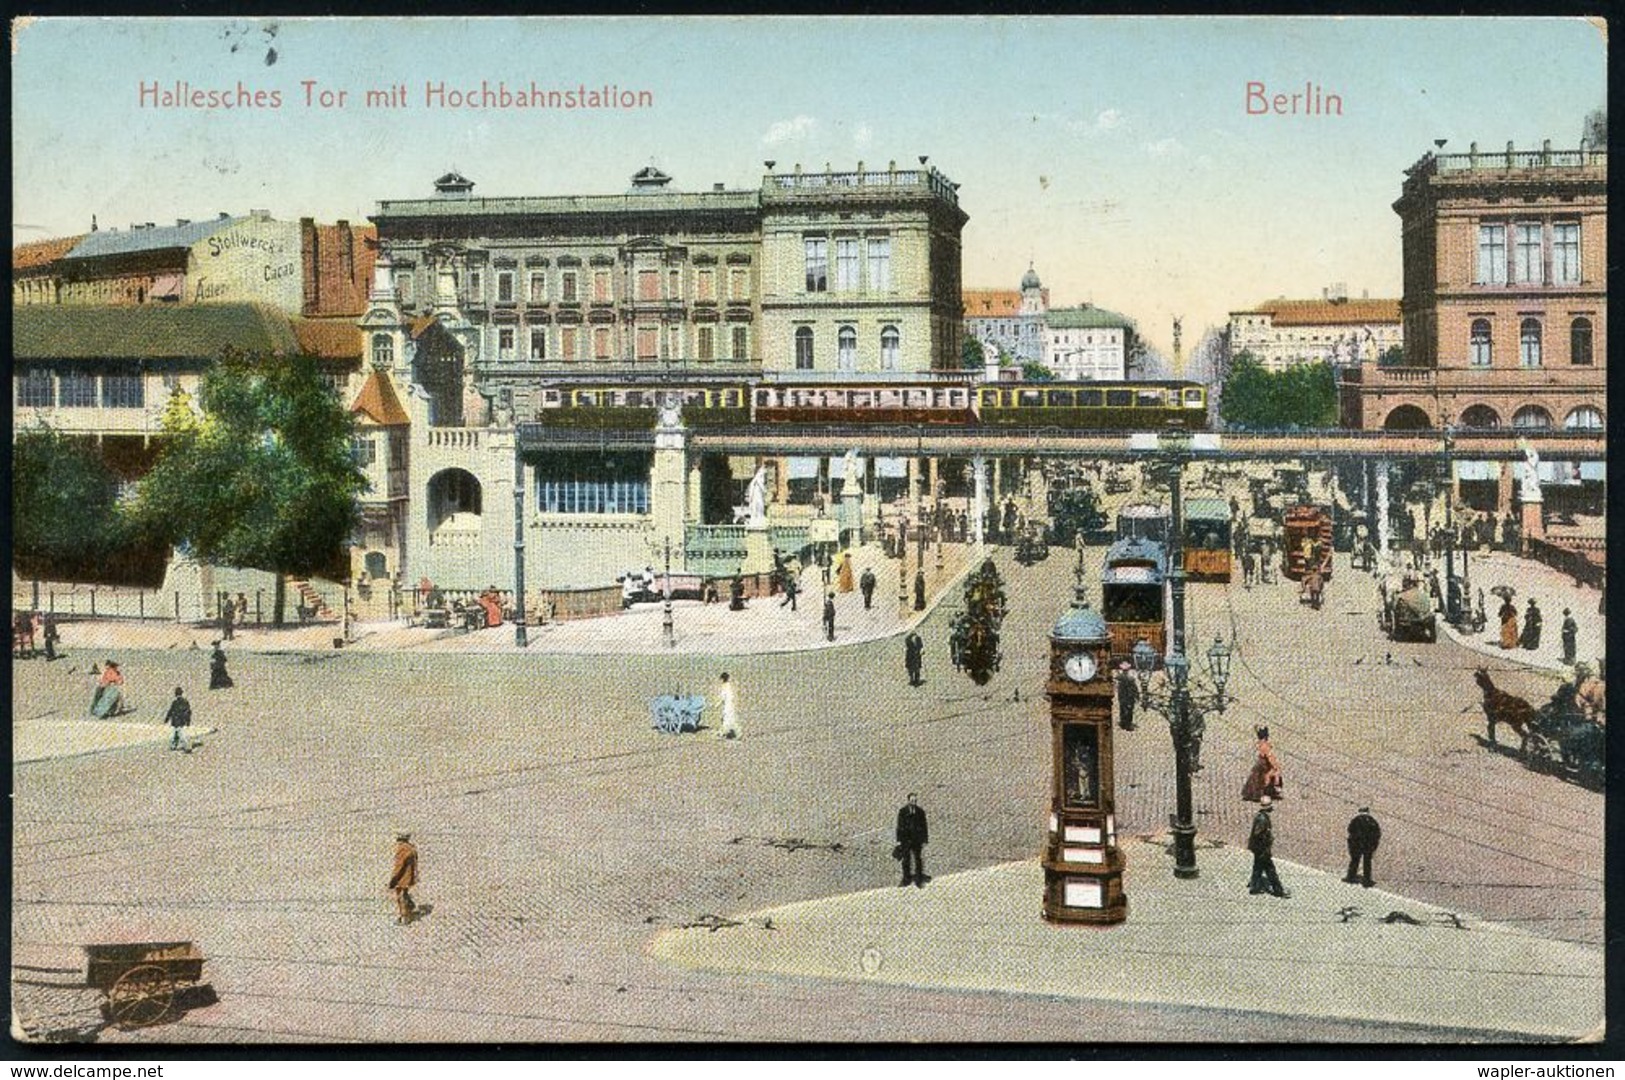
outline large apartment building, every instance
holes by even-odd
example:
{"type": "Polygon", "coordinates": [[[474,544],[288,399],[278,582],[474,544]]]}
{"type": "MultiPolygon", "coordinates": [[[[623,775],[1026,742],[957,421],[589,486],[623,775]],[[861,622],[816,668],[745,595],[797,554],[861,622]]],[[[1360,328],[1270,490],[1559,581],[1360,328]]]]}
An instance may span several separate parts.
{"type": "Polygon", "coordinates": [[[1346,287],[1339,285],[1325,288],[1320,299],[1271,299],[1244,310],[1229,312],[1229,341],[1232,354],[1249,353],[1267,370],[1278,372],[1302,364],[1327,363],[1337,367],[1377,360],[1403,344],[1404,338],[1399,299],[1348,298],[1346,287]]]}

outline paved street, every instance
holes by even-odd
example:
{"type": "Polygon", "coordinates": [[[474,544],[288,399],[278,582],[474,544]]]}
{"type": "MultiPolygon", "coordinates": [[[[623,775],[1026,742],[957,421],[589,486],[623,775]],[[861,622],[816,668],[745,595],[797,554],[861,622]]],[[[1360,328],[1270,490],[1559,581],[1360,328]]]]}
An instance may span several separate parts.
{"type": "MultiPolygon", "coordinates": [[[[436,650],[235,655],[236,690],[191,692],[199,724],[219,729],[190,757],[153,745],[15,766],[14,942],[19,963],[71,963],[81,942],[196,939],[220,1002],[145,1033],[101,1032],[102,1040],[1081,1040],[1452,1040],[1462,1032],[1434,1025],[1148,1001],[1113,985],[1039,994],[982,982],[869,983],[763,970],[731,975],[678,965],[650,954],[658,934],[895,885],[891,825],[904,794],[916,790],[932,816],[928,865],[940,885],[1036,856],[1042,837],[1050,744],[1041,681],[1047,632],[1070,595],[1070,559],[1061,551],[1029,570],[999,554],[1011,596],[1003,670],[983,689],[951,670],[945,644],[952,597],[925,620],[927,685],[907,688],[896,638],[790,654],[583,657],[436,650]],[[708,692],[724,668],[738,683],[743,740],[660,735],[649,728],[648,700],[657,693],[708,692]],[[384,888],[394,828],[410,828],[423,856],[419,899],[433,909],[412,928],[395,927],[384,888]]],[[[1237,797],[1253,755],[1252,725],[1268,723],[1287,778],[1275,849],[1291,888],[1293,865],[1342,876],[1346,819],[1368,802],[1385,827],[1375,869],[1381,892],[1544,938],[1596,946],[1602,941],[1603,797],[1485,748],[1473,668],[1488,665],[1498,685],[1542,703],[1556,677],[1454,645],[1388,644],[1376,629],[1376,587],[1340,564],[1320,613],[1296,604],[1296,586],[1190,588],[1193,652],[1231,626],[1239,632],[1230,711],[1211,718],[1195,797],[1202,843],[1241,844],[1254,807],[1237,797]]],[[[1167,728],[1144,714],[1138,731],[1118,734],[1118,823],[1138,872],[1150,872],[1173,800],[1167,728]]],[[[64,662],[15,666],[16,718],[80,717],[89,693],[83,653],[64,662]]],[[[206,652],[121,650],[133,700],[150,707],[173,684],[204,685],[206,652]]],[[[1335,918],[1317,889],[1272,908],[1215,905],[1206,919],[1265,919],[1260,934],[1280,950],[1335,918]]],[[[976,929],[943,933],[943,956],[984,965],[1010,961],[973,953],[976,929]]],[[[1409,978],[1453,979],[1419,943],[1409,978]]],[[[1204,890],[1220,889],[1222,860],[1205,846],[1204,890]]],[[[19,1014],[53,1007],[33,991],[18,994],[19,1014]]],[[[1037,895],[1008,918],[1034,921],[1037,895]]],[[[1348,903],[1372,903],[1374,893],[1352,888],[1348,903]]]]}

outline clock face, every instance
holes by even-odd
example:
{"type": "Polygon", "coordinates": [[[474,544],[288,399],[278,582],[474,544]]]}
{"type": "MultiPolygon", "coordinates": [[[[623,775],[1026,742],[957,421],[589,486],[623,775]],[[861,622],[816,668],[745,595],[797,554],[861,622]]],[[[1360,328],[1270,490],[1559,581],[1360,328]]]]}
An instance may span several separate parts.
{"type": "Polygon", "coordinates": [[[1067,677],[1078,683],[1086,682],[1093,678],[1096,673],[1097,667],[1096,661],[1093,655],[1089,653],[1075,653],[1067,658],[1064,667],[1067,677]]]}

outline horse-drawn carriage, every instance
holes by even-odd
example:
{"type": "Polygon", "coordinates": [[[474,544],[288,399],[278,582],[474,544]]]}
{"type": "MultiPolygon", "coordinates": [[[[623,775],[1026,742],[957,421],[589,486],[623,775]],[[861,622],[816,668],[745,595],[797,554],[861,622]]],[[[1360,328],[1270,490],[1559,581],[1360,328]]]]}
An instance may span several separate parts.
{"type": "Polygon", "coordinates": [[[185,1010],[181,999],[209,989],[202,982],[205,957],[193,942],[139,942],[83,945],[83,967],[45,967],[13,963],[13,982],[30,987],[29,1000],[58,1004],[60,1008],[13,1008],[17,1023],[24,1032],[47,1042],[61,1037],[64,1032],[78,1038],[100,1027],[89,1007],[96,1005],[103,1021],[126,1031],[155,1025],[185,1010]]]}
{"type": "Polygon", "coordinates": [[[1390,640],[1437,641],[1437,617],[1431,596],[1416,578],[1407,578],[1397,588],[1391,589],[1385,585],[1383,609],[1379,617],[1381,627],[1387,634],[1390,640]]]}
{"type": "Polygon", "coordinates": [[[1563,683],[1546,704],[1537,708],[1522,698],[1496,687],[1487,670],[1480,668],[1475,672],[1475,680],[1481,689],[1490,745],[1499,746],[1495,731],[1498,725],[1505,725],[1521,736],[1517,756],[1529,768],[1570,779],[1590,788],[1601,789],[1605,780],[1606,734],[1601,725],[1586,715],[1579,702],[1576,683],[1563,683]]]}
{"type": "Polygon", "coordinates": [[[1026,528],[1017,537],[1015,545],[1015,557],[1020,564],[1026,566],[1048,558],[1049,552],[1049,545],[1043,522],[1029,522],[1026,528]]]}

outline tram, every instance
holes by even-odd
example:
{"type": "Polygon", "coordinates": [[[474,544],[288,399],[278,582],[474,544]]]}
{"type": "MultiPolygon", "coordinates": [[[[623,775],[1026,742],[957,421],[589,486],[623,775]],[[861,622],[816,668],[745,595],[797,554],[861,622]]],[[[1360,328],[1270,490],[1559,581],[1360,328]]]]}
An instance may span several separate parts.
{"type": "Polygon", "coordinates": [[[1135,503],[1124,506],[1117,514],[1115,540],[1140,539],[1166,546],[1169,536],[1169,512],[1165,505],[1153,503],[1135,503]]]}
{"type": "Polygon", "coordinates": [[[1308,571],[1314,559],[1319,558],[1323,580],[1330,580],[1332,572],[1333,531],[1331,515],[1324,507],[1302,505],[1286,509],[1283,518],[1283,572],[1290,580],[1301,581],[1308,571]]]}
{"type": "Polygon", "coordinates": [[[1184,501],[1181,543],[1182,564],[1188,580],[1229,583],[1232,578],[1232,539],[1229,506],[1223,499],[1200,497],[1184,501]]]}
{"type": "Polygon", "coordinates": [[[1166,550],[1160,543],[1145,539],[1129,538],[1114,542],[1107,550],[1102,578],[1102,614],[1108,626],[1113,661],[1132,660],[1134,645],[1143,638],[1162,656],[1167,642],[1166,550]]]}

